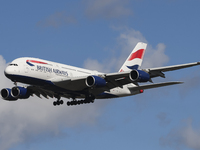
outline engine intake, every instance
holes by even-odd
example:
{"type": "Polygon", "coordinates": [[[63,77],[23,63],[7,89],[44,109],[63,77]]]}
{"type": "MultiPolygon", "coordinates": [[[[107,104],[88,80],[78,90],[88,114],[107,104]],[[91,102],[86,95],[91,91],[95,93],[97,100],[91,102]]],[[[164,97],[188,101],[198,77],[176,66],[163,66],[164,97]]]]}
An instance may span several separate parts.
{"type": "Polygon", "coordinates": [[[140,70],[132,70],[129,75],[129,77],[132,81],[137,82],[146,82],[150,80],[150,75],[144,71],[140,70]]]}
{"type": "Polygon", "coordinates": [[[30,93],[28,92],[27,88],[21,87],[17,86],[19,87],[13,87],[11,90],[11,94],[14,98],[19,99],[17,98],[22,99],[26,99],[30,97],[30,93]]]}
{"type": "Polygon", "coordinates": [[[11,89],[7,88],[5,88],[1,90],[1,97],[5,100],[12,101],[16,101],[17,99],[18,98],[14,98],[11,94],[11,89]]]}
{"type": "Polygon", "coordinates": [[[106,85],[106,81],[102,78],[98,76],[88,76],[86,79],[86,85],[89,87],[94,87],[94,86],[98,87],[102,87],[106,85]]]}

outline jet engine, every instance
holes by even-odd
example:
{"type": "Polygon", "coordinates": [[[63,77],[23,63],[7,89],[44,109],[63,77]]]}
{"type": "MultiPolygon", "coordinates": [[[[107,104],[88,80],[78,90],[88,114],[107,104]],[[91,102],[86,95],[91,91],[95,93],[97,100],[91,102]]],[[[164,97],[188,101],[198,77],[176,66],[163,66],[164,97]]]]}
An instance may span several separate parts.
{"type": "Polygon", "coordinates": [[[129,75],[129,77],[132,81],[137,82],[146,82],[150,80],[150,75],[144,71],[140,70],[132,70],[129,75]]]}
{"type": "Polygon", "coordinates": [[[17,87],[13,87],[11,90],[11,94],[14,98],[19,99],[17,98],[22,99],[26,99],[30,97],[30,93],[28,92],[27,88],[22,87],[18,86],[17,87]]]}
{"type": "Polygon", "coordinates": [[[90,87],[96,86],[97,87],[102,87],[106,85],[106,81],[102,78],[98,76],[96,76],[92,75],[94,76],[89,76],[85,79],[87,80],[85,81],[87,86],[90,87]]]}
{"type": "Polygon", "coordinates": [[[12,101],[16,101],[17,99],[18,98],[14,98],[11,94],[11,89],[7,88],[5,88],[1,90],[1,97],[5,100],[12,101]]]}

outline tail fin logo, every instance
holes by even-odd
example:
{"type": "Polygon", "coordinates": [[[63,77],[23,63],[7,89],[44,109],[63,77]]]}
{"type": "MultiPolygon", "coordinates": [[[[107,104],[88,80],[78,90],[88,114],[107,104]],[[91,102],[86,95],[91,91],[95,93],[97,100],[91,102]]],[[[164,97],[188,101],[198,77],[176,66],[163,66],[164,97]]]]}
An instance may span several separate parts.
{"type": "Polygon", "coordinates": [[[139,65],[135,65],[131,66],[127,66],[129,69],[134,70],[135,69],[136,71],[139,67],[139,65]]]}
{"type": "Polygon", "coordinates": [[[144,49],[139,49],[139,50],[131,54],[131,55],[128,60],[129,61],[130,61],[136,58],[142,59],[144,54],[145,49],[144,51],[144,49]]]}
{"type": "Polygon", "coordinates": [[[119,72],[128,71],[135,69],[138,70],[136,69],[140,68],[141,64],[142,64],[143,58],[147,45],[146,43],[139,42],[134,48],[124,63],[120,69],[119,72]]]}

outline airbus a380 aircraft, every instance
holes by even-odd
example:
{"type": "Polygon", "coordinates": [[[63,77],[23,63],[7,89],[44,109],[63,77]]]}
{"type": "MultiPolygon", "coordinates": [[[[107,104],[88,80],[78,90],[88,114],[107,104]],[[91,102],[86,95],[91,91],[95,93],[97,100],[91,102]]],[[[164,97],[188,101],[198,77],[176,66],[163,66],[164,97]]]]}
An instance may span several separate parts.
{"type": "Polygon", "coordinates": [[[141,85],[138,83],[151,81],[152,83],[152,78],[159,76],[165,78],[165,76],[163,72],[176,70],[197,65],[200,65],[200,62],[197,62],[179,65],[155,68],[141,69],[140,68],[147,44],[139,42],[136,46],[131,53],[123,65],[118,72],[114,73],[102,73],[97,71],[93,71],[66,65],[53,62],[36,58],[25,57],[16,59],[10,63],[5,70],[5,76],[14,82],[15,86],[11,89],[9,88],[5,88],[1,90],[1,97],[5,100],[11,101],[15,101],[19,99],[27,99],[34,94],[39,97],[42,95],[46,98],[50,97],[52,98],[54,97],[58,99],[52,103],[54,106],[58,105],[63,104],[63,100],[59,99],[62,97],[68,98],[72,98],[72,101],[68,101],[66,105],[74,105],[94,102],[95,99],[113,98],[133,95],[143,93],[143,90],[177,84],[183,83],[181,82],[169,82],[141,85]],[[20,82],[29,85],[24,87],[17,86],[16,82],[20,82]]]}

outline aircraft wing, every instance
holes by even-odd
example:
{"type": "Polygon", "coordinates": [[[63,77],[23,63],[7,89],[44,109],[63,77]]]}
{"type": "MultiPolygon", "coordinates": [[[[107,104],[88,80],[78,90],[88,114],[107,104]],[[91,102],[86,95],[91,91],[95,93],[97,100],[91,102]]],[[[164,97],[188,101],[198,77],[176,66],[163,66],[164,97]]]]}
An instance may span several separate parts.
{"type": "MultiPolygon", "coordinates": [[[[126,84],[133,83],[138,86],[138,83],[136,82],[131,81],[129,77],[130,73],[130,71],[125,71],[127,72],[121,72],[105,74],[105,79],[110,82],[108,84],[109,88],[113,88],[118,86],[118,87],[122,86],[126,84]]],[[[164,77],[165,77],[164,73],[162,72],[172,71],[185,68],[194,66],[199,65],[200,65],[200,62],[196,62],[192,63],[189,63],[185,64],[177,65],[162,67],[146,69],[143,69],[143,71],[147,72],[147,74],[148,72],[151,78],[159,76],[164,77]]],[[[169,82],[172,83],[178,83],[176,82],[169,82]]],[[[167,84],[169,84],[168,82],[167,84]]]]}
{"type": "Polygon", "coordinates": [[[172,71],[185,68],[194,66],[199,65],[200,65],[200,62],[196,62],[192,63],[188,63],[186,64],[176,65],[163,67],[153,68],[145,69],[143,70],[149,73],[151,78],[155,77],[160,76],[164,78],[165,78],[165,76],[162,72],[172,71]]]}

